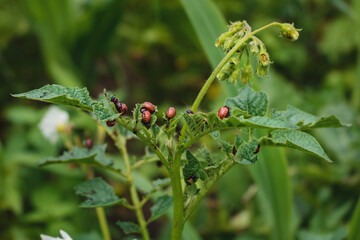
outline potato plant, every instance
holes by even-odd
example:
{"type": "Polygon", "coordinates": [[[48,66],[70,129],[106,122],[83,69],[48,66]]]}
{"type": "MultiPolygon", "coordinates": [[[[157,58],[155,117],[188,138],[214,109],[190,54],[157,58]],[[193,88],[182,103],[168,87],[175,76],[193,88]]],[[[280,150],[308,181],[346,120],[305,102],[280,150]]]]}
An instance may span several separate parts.
{"type": "MultiPolygon", "coordinates": [[[[271,62],[270,57],[263,42],[255,34],[272,26],[280,27],[280,35],[293,41],[299,37],[299,31],[292,24],[275,22],[253,31],[246,21],[239,21],[230,24],[228,30],[217,39],[216,46],[222,48],[226,55],[214,70],[202,87],[190,110],[181,112],[171,108],[165,113],[158,112],[157,105],[152,112],[142,103],[138,103],[132,111],[132,116],[124,110],[123,101],[104,89],[104,97],[97,100],[91,98],[86,88],[71,88],[58,85],[47,85],[41,88],[24,93],[12,95],[16,97],[70,106],[89,112],[100,127],[104,129],[121,153],[125,171],[114,166],[114,162],[106,157],[106,144],[99,144],[82,148],[74,147],[59,157],[50,157],[39,161],[40,166],[62,163],[70,163],[87,164],[113,172],[123,177],[129,186],[131,200],[117,196],[112,187],[99,177],[91,179],[75,187],[75,193],[87,198],[79,207],[98,209],[98,214],[103,215],[102,207],[121,205],[134,211],[137,217],[137,222],[116,222],[127,233],[141,233],[143,239],[150,239],[147,226],[167,212],[168,208],[173,207],[171,240],[181,239],[184,224],[218,179],[236,164],[253,165],[259,160],[257,153],[266,147],[285,147],[294,148],[314,155],[326,161],[331,161],[315,138],[307,132],[313,128],[344,127],[335,116],[318,117],[292,106],[283,111],[268,109],[268,98],[266,93],[254,91],[256,78],[267,76],[271,62]],[[226,98],[222,108],[207,113],[197,111],[202,99],[216,78],[222,81],[228,81],[239,87],[237,96],[226,98]],[[167,170],[169,178],[154,180],[152,191],[148,192],[141,198],[134,182],[134,173],[138,167],[159,160],[167,170]],[[130,161],[126,144],[131,137],[145,143],[151,151],[135,162],[130,161]],[[197,144],[201,138],[207,135],[211,136],[223,153],[223,158],[219,159],[217,154],[208,151],[204,145],[197,144]],[[151,209],[152,215],[146,220],[143,211],[144,204],[151,199],[155,202],[151,209]],[[221,138],[221,131],[234,128],[232,142],[221,138]],[[172,195],[164,194],[154,200],[154,193],[163,191],[170,184],[172,195]],[[163,117],[165,124],[158,125],[158,117],[163,117]],[[257,63],[251,64],[250,57],[255,58],[257,63]]],[[[111,238],[107,229],[107,223],[103,220],[101,224],[105,240],[111,238]]]]}

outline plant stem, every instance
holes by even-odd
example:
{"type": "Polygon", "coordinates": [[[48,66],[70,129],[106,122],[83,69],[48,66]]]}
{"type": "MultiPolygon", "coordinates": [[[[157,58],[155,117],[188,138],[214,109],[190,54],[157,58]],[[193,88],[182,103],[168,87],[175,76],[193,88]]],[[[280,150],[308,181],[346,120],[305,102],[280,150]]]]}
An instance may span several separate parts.
{"type": "Polygon", "coordinates": [[[104,211],[105,210],[101,207],[97,207],[96,210],[96,211],[100,226],[103,235],[103,239],[106,240],[111,240],[111,236],[110,235],[106,218],[104,211]]]}
{"type": "Polygon", "coordinates": [[[230,170],[233,165],[234,167],[235,162],[231,161],[218,173],[218,176],[211,179],[209,179],[209,180],[204,187],[200,191],[196,196],[194,201],[191,202],[185,212],[185,221],[187,220],[197,207],[201,201],[206,195],[212,187],[217,181],[219,179],[229,170],[230,170]]]}
{"type": "Polygon", "coordinates": [[[171,183],[173,194],[174,203],[173,210],[173,219],[171,235],[171,240],[181,240],[183,228],[184,226],[184,206],[182,189],[180,171],[180,164],[181,154],[177,154],[179,155],[175,158],[174,164],[171,167],[170,171],[169,171],[171,179],[171,183]]]}
{"type": "MultiPolygon", "coordinates": [[[[141,139],[144,143],[148,145],[151,150],[158,156],[160,160],[167,169],[168,167],[168,163],[166,158],[157,146],[152,143],[142,134],[141,134],[139,130],[135,135],[141,139]]],[[[128,130],[132,132],[134,130],[122,120],[121,119],[117,119],[117,123],[118,123],[122,126],[128,130]]]]}
{"type": "Polygon", "coordinates": [[[274,22],[272,23],[271,23],[260,28],[252,32],[251,35],[254,35],[261,31],[262,31],[270,27],[275,26],[279,26],[282,24],[278,22],[274,22]]]}
{"type": "Polygon", "coordinates": [[[147,224],[142,211],[142,207],[140,203],[136,188],[134,183],[132,181],[130,188],[130,192],[134,207],[135,207],[135,211],[138,221],[141,231],[143,239],[146,240],[150,240],[150,237],[147,228],[147,224]]]}
{"type": "MultiPolygon", "coordinates": [[[[225,64],[238,49],[251,37],[259,32],[268,28],[272,26],[281,25],[281,23],[275,22],[273,22],[258,29],[252,32],[247,34],[238,42],[236,44],[226,55],[220,62],[209,77],[203,86],[193,104],[191,108],[191,111],[195,112],[200,104],[206,93],[215,79],[216,79],[216,76],[220,71],[225,64]]],[[[185,123],[181,131],[179,139],[179,144],[183,143],[185,136],[187,128],[187,124],[185,123]]]]}
{"type": "Polygon", "coordinates": [[[136,163],[131,166],[132,171],[133,170],[143,165],[143,164],[150,163],[155,161],[159,161],[159,158],[157,157],[153,158],[152,158],[144,160],[145,159],[137,161],[136,163]]]}
{"type": "Polygon", "coordinates": [[[126,140],[119,135],[118,134],[118,139],[116,143],[118,147],[119,147],[122,153],[127,172],[127,179],[130,185],[130,193],[132,201],[141,231],[143,239],[146,240],[150,240],[150,237],[147,228],[146,220],[142,211],[142,206],[141,206],[139,198],[134,182],[131,172],[132,171],[126,147],[126,140]]]}

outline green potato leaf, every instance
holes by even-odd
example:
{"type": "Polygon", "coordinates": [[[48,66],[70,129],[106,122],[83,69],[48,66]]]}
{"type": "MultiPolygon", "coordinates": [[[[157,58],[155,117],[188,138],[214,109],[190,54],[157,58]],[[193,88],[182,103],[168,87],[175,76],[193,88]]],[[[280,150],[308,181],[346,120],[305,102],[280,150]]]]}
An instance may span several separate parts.
{"type": "Polygon", "coordinates": [[[279,119],[287,121],[294,125],[299,126],[300,130],[305,130],[315,128],[331,128],[342,127],[346,127],[350,126],[346,124],[342,124],[334,115],[332,115],[328,117],[318,117],[311,114],[303,111],[292,106],[288,106],[287,110],[283,111],[277,111],[273,110],[272,113],[274,119],[279,119]]]}
{"type": "Polygon", "coordinates": [[[116,224],[123,230],[125,234],[136,233],[140,233],[141,231],[140,226],[132,222],[124,221],[117,221],[116,224]]]}
{"type": "Polygon", "coordinates": [[[109,185],[101,178],[95,178],[88,181],[84,182],[79,185],[75,187],[75,191],[76,195],[84,196],[88,199],[79,205],[80,207],[87,208],[102,207],[113,206],[119,204],[125,204],[127,203],[126,199],[122,198],[118,198],[115,194],[113,188],[109,185]]]}
{"type": "Polygon", "coordinates": [[[252,116],[263,116],[266,114],[268,107],[269,104],[267,95],[263,92],[256,92],[248,86],[246,84],[246,86],[239,89],[239,92],[237,96],[232,98],[227,98],[225,101],[225,105],[229,107],[231,109],[237,108],[243,111],[252,116]]]}
{"type": "Polygon", "coordinates": [[[103,102],[92,100],[87,89],[74,87],[75,88],[68,87],[64,87],[60,85],[52,84],[54,85],[46,85],[42,88],[29,91],[29,92],[17,94],[12,94],[13,97],[16,97],[33,100],[69,106],[81,109],[89,112],[93,112],[98,119],[102,121],[106,121],[116,119],[120,114],[113,114],[109,109],[105,107],[103,102]]]}
{"type": "Polygon", "coordinates": [[[310,153],[323,159],[329,162],[332,162],[326,154],[321,146],[314,137],[304,132],[293,130],[276,130],[271,133],[272,134],[271,138],[269,137],[264,137],[260,139],[260,146],[280,146],[293,148],[310,153]]]}
{"type": "Polygon", "coordinates": [[[102,144],[104,145],[96,145],[91,148],[92,149],[84,148],[79,148],[75,146],[72,150],[64,152],[62,156],[56,157],[52,157],[46,158],[38,162],[39,167],[40,166],[44,166],[52,164],[65,163],[83,163],[90,164],[98,166],[110,166],[113,164],[112,160],[106,158],[105,156],[106,144],[102,144]]]}
{"type": "Polygon", "coordinates": [[[173,203],[173,199],[172,197],[167,195],[162,195],[164,196],[159,197],[156,202],[151,208],[151,217],[149,221],[153,221],[157,219],[161,216],[166,213],[166,211],[170,208],[173,203]]]}

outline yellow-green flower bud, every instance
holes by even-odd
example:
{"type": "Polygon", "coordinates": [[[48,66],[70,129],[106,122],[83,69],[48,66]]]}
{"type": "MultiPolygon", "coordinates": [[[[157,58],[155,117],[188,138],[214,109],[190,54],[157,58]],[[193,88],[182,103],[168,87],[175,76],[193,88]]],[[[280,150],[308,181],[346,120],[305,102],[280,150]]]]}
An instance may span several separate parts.
{"type": "Polygon", "coordinates": [[[232,83],[236,84],[238,79],[240,78],[241,72],[239,67],[236,67],[232,73],[231,74],[229,78],[229,81],[232,83]]]}
{"type": "Polygon", "coordinates": [[[231,36],[231,33],[227,32],[222,34],[219,36],[219,37],[216,41],[215,46],[218,47],[222,46],[224,44],[225,40],[231,36]]]}
{"type": "Polygon", "coordinates": [[[258,41],[254,40],[249,43],[250,49],[251,52],[254,53],[259,53],[260,49],[259,50],[259,45],[258,41]]]}
{"type": "Polygon", "coordinates": [[[252,69],[250,65],[248,64],[246,64],[242,67],[241,72],[241,81],[244,83],[248,83],[252,75],[252,69]]]}
{"type": "Polygon", "coordinates": [[[257,69],[256,74],[260,77],[267,77],[270,66],[269,65],[263,66],[259,64],[257,67],[257,69]]]}
{"type": "Polygon", "coordinates": [[[217,75],[217,77],[220,81],[227,80],[231,74],[234,70],[235,66],[235,64],[234,64],[230,61],[226,63],[217,75]]]}
{"type": "Polygon", "coordinates": [[[241,53],[239,54],[240,53],[235,53],[229,60],[229,62],[231,62],[237,66],[239,66],[242,53],[241,55],[241,53]]]}
{"type": "Polygon", "coordinates": [[[238,21],[234,22],[230,22],[232,23],[228,26],[229,28],[229,32],[237,31],[241,29],[241,27],[242,29],[244,25],[244,21],[238,21]]]}
{"type": "Polygon", "coordinates": [[[281,35],[286,38],[291,39],[289,40],[294,41],[298,39],[299,35],[299,31],[301,31],[301,29],[296,29],[294,26],[294,24],[285,23],[280,25],[281,29],[281,35]]]}
{"type": "Polygon", "coordinates": [[[269,55],[266,50],[265,46],[262,44],[260,44],[260,51],[258,55],[258,59],[260,64],[263,66],[267,66],[271,64],[271,63],[269,55]]]}
{"type": "Polygon", "coordinates": [[[232,36],[231,38],[227,38],[224,43],[223,46],[223,50],[226,52],[230,51],[231,49],[235,44],[235,40],[237,39],[236,36],[232,36]]]}

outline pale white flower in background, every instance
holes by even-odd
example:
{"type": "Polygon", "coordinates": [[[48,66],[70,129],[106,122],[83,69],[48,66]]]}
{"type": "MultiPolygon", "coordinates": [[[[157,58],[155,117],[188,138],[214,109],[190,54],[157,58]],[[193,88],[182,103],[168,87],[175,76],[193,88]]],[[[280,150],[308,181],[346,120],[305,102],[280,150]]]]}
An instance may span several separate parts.
{"type": "Polygon", "coordinates": [[[54,144],[58,140],[59,136],[58,130],[59,128],[64,126],[68,123],[69,119],[69,114],[66,112],[55,106],[51,106],[45,114],[38,126],[40,129],[42,133],[50,142],[54,144]]]}
{"type": "Polygon", "coordinates": [[[72,239],[65,231],[61,230],[60,229],[61,238],[57,237],[53,237],[41,234],[40,233],[41,240],[72,240],[72,239]]]}

